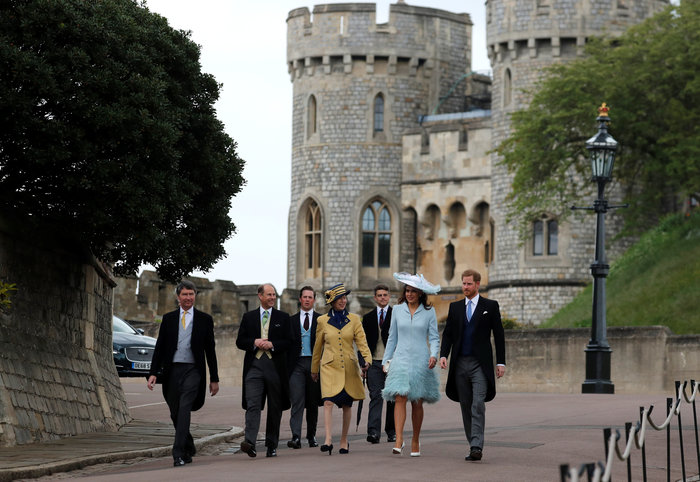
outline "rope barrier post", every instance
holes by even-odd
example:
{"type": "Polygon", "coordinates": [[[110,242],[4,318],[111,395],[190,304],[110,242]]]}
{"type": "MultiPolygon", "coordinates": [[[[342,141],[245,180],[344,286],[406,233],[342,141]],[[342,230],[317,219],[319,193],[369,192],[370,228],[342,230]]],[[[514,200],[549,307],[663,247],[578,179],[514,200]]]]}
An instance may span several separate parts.
{"type": "Polygon", "coordinates": [[[607,464],[608,453],[609,447],[609,440],[611,436],[612,430],[611,428],[606,428],[603,430],[604,434],[604,458],[605,459],[607,464]]]}
{"type": "MultiPolygon", "coordinates": [[[[700,475],[700,445],[698,437],[698,427],[695,396],[693,398],[692,402],[693,406],[694,429],[695,431],[696,453],[696,458],[698,465],[698,472],[700,475]]],[[[694,379],[691,379],[691,391],[694,395],[695,392],[696,382],[694,379]]]]}
{"type": "MultiPolygon", "coordinates": [[[[628,482],[632,482],[632,477],[631,456],[631,452],[627,458],[627,476],[628,482]]],[[[626,442],[629,446],[630,434],[632,423],[630,422],[626,422],[625,425],[626,442]]]]}
{"type": "Polygon", "coordinates": [[[569,470],[569,464],[561,464],[560,467],[560,481],[563,482],[567,482],[568,478],[569,470]]]}
{"type": "MultiPolygon", "coordinates": [[[[682,476],[682,480],[687,480],[686,475],[684,453],[683,435],[682,428],[681,416],[681,412],[679,409],[677,415],[679,435],[680,452],[681,462],[682,476]]],[[[677,401],[680,406],[681,401],[680,392],[679,390],[681,385],[681,381],[675,381],[677,401]]],[[[683,385],[683,393],[685,390],[685,382],[683,385]]]]}
{"type": "Polygon", "coordinates": [[[590,482],[595,479],[594,478],[595,467],[596,467],[595,463],[587,463],[586,466],[587,478],[588,482],[590,482]]]}
{"type": "MultiPolygon", "coordinates": [[[[646,445],[645,441],[642,441],[641,452],[642,450],[642,464],[643,482],[647,482],[647,478],[646,455],[646,445]]],[[[640,424],[644,423],[643,416],[644,411],[644,407],[639,407],[640,413],[640,424]]]]}
{"type": "MultiPolygon", "coordinates": [[[[667,470],[667,482],[671,482],[671,465],[670,442],[670,437],[671,433],[670,428],[670,422],[666,427],[666,444],[667,466],[666,464],[667,470]]],[[[667,417],[672,411],[673,400],[672,398],[666,398],[667,406],[667,417]]]]}

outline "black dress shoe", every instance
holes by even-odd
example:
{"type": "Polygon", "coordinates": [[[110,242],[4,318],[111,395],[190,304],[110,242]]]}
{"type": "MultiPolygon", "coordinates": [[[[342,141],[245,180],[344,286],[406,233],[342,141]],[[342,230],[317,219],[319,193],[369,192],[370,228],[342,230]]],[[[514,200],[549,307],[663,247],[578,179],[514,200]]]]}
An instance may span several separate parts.
{"type": "Polygon", "coordinates": [[[300,449],[301,447],[301,442],[299,437],[298,436],[294,436],[291,440],[287,442],[287,446],[290,448],[295,449],[300,449]]]}
{"type": "Polygon", "coordinates": [[[477,447],[476,448],[472,448],[469,455],[465,458],[465,460],[470,461],[478,461],[482,459],[482,454],[483,456],[482,449],[477,447]]]}
{"type": "Polygon", "coordinates": [[[309,437],[307,438],[309,446],[310,447],[317,447],[318,445],[318,443],[315,437],[309,437]]]}
{"type": "Polygon", "coordinates": [[[276,457],[277,455],[276,448],[270,447],[267,448],[266,457],[276,457]]]}
{"type": "Polygon", "coordinates": [[[174,466],[176,467],[180,467],[185,465],[186,464],[185,460],[181,457],[175,457],[174,460],[174,466]]]}
{"type": "Polygon", "coordinates": [[[242,452],[246,453],[251,457],[256,457],[257,453],[255,447],[255,445],[247,441],[243,441],[241,444],[240,449],[242,452]]]}
{"type": "Polygon", "coordinates": [[[396,442],[396,436],[395,434],[393,435],[387,435],[387,442],[396,442]]]}
{"type": "Polygon", "coordinates": [[[187,464],[192,463],[193,459],[192,460],[192,456],[188,455],[186,455],[182,457],[186,465],[187,464]]]}
{"type": "Polygon", "coordinates": [[[377,444],[380,442],[380,438],[378,435],[372,434],[368,434],[366,440],[371,443],[373,444],[377,444]]]}

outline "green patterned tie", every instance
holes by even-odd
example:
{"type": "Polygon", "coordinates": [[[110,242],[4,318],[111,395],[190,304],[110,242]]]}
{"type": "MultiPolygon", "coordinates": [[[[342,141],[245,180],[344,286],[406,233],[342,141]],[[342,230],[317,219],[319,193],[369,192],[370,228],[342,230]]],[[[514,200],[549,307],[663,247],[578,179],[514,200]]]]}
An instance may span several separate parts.
{"type": "Polygon", "coordinates": [[[263,315],[262,320],[263,328],[265,328],[269,320],[269,315],[268,311],[265,311],[263,315]]]}

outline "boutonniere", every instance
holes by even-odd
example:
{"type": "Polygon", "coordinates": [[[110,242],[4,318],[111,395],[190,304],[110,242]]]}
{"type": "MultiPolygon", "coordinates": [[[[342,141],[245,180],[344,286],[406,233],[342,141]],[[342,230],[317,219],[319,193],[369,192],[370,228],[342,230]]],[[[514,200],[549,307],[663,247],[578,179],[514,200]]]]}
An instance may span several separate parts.
{"type": "Polygon", "coordinates": [[[488,311],[485,311],[481,314],[484,315],[488,313],[488,311]]]}

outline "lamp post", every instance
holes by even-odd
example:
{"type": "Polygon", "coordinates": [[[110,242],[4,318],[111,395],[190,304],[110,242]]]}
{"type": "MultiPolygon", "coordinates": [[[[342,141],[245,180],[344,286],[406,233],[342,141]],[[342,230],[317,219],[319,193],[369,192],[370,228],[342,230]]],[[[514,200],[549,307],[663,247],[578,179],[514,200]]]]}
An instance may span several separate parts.
{"type": "Polygon", "coordinates": [[[586,378],[582,385],[582,393],[614,393],[614,385],[610,379],[612,351],[606,338],[606,301],[605,288],[606,278],[609,271],[605,251],[605,217],[606,210],[624,206],[609,206],[604,196],[604,187],[611,179],[618,143],[608,132],[609,109],[604,102],[598,110],[599,114],[597,118],[599,125],[597,134],[585,143],[590,155],[593,181],[597,183],[598,195],[592,207],[578,208],[573,206],[572,209],[583,209],[595,211],[597,219],[596,230],[595,259],[590,268],[594,280],[591,337],[585,350],[586,356],[586,378]]]}

